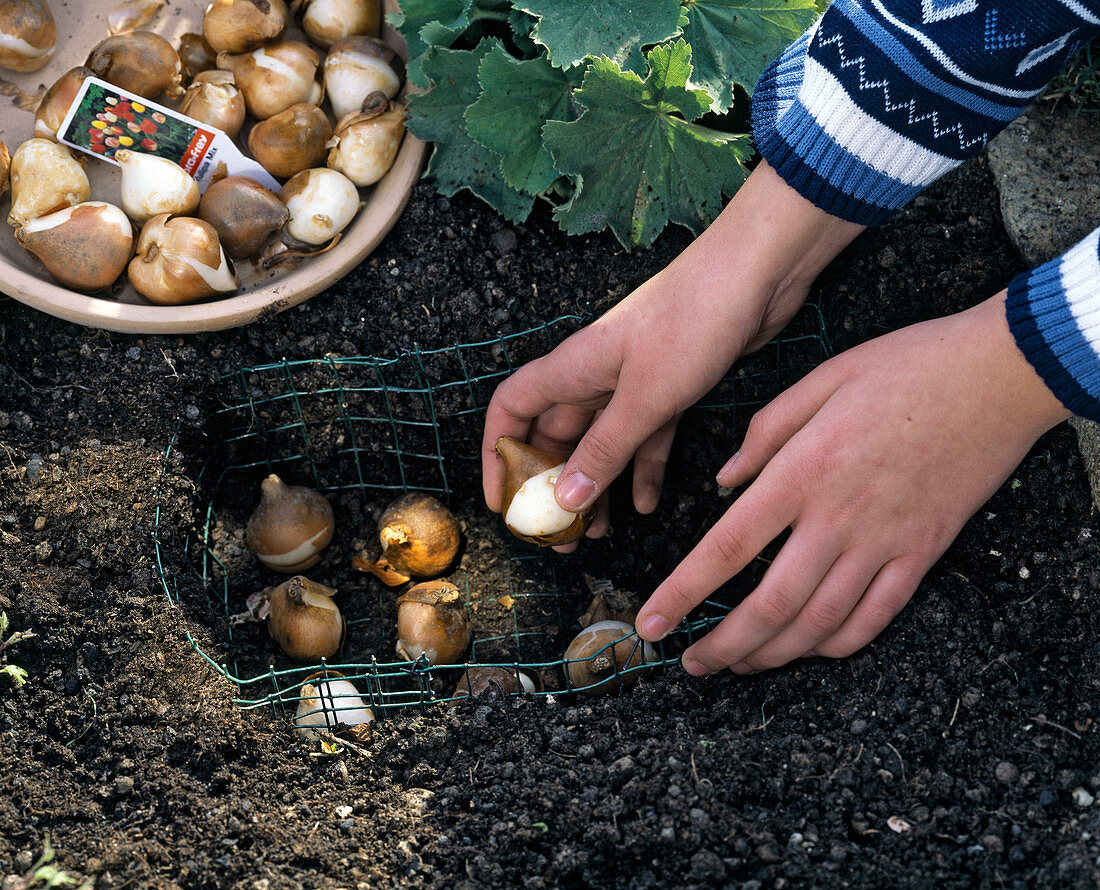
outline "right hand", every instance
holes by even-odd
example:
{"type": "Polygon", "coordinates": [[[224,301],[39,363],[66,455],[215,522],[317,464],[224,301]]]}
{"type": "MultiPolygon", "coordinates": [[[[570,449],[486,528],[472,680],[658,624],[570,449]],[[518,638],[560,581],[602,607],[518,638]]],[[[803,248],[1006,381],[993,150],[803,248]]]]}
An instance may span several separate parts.
{"type": "MultiPolygon", "coordinates": [[[[524,366],[499,386],[488,407],[482,447],[484,494],[488,506],[499,513],[504,471],[493,448],[498,437],[509,436],[559,454],[572,453],[557,483],[557,499],[564,508],[578,512],[591,506],[633,458],[633,501],[638,512],[649,513],[657,506],[670,446],[681,414],[715,385],[738,357],[761,347],[779,331],[801,306],[817,273],[863,229],[822,212],[799,195],[762,162],[713,225],[667,267],[586,328],[570,337],[548,354],[524,366]]],[[[598,517],[587,534],[597,537],[606,531],[606,518],[598,517]]]]}

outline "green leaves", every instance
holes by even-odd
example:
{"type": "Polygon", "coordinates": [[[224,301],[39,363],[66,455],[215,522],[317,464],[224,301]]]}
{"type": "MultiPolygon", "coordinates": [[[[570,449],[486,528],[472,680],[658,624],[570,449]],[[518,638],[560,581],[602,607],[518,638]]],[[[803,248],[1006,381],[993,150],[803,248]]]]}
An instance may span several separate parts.
{"type": "Polygon", "coordinates": [[[678,30],[681,6],[678,0],[522,0],[516,6],[540,20],[531,33],[536,42],[546,47],[551,62],[557,67],[566,68],[579,64],[589,56],[605,56],[620,61],[633,49],[657,43],[675,35],[678,30]]]}
{"type": "Polygon", "coordinates": [[[624,246],[649,246],[670,220],[699,233],[721,211],[723,195],[731,195],[745,179],[751,137],[727,131],[731,109],[745,119],[744,97],[768,62],[819,14],[810,0],[402,0],[402,14],[389,17],[410,44],[410,81],[430,90],[409,100],[409,130],[436,145],[426,173],[446,196],[466,188],[514,222],[525,220],[538,197],[551,203],[561,228],[573,234],[610,228],[624,246]]]}
{"type": "Polygon", "coordinates": [[[630,73],[624,73],[609,59],[594,60],[575,99],[587,109],[575,123],[547,122],[544,139],[561,171],[579,176],[580,186],[570,201],[554,213],[564,231],[574,234],[599,230],[608,225],[624,246],[649,246],[670,219],[698,233],[721,211],[721,194],[734,192],[746,178],[743,164],[751,155],[748,136],[721,133],[691,123],[711,105],[706,91],[687,89],[691,50],[682,39],[667,47],[656,47],[649,55],[650,74],[645,81],[630,73]]]}
{"type": "Polygon", "coordinates": [[[731,107],[734,97],[734,85],[739,84],[750,94],[766,65],[808,27],[819,13],[812,0],[694,0],[686,5],[686,20],[682,35],[692,47],[695,72],[692,83],[705,89],[715,98],[714,110],[722,114],[731,107]]]}
{"type": "Polygon", "coordinates": [[[434,49],[423,59],[424,72],[436,83],[431,92],[410,98],[408,128],[421,138],[437,143],[425,174],[435,178],[438,190],[447,197],[466,187],[513,222],[525,220],[533,204],[533,196],[523,194],[505,182],[500,169],[500,155],[474,140],[467,129],[464,113],[480,96],[478,73],[480,63],[499,42],[484,39],[474,51],[434,49]]]}
{"type": "Polygon", "coordinates": [[[534,194],[545,192],[558,176],[549,151],[542,143],[541,130],[547,120],[571,121],[576,117],[569,96],[577,81],[541,58],[524,61],[515,60],[498,45],[485,56],[480,65],[478,78],[482,88],[481,96],[465,113],[470,136],[502,156],[501,171],[507,183],[514,188],[534,194]]]}

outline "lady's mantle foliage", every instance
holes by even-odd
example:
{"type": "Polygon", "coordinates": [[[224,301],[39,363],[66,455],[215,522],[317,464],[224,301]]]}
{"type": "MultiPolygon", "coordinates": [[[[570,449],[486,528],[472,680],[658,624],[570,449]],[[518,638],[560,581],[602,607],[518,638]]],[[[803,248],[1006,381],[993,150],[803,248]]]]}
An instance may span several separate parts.
{"type": "Polygon", "coordinates": [[[525,220],[537,196],[555,203],[555,217],[565,231],[577,234],[610,227],[623,246],[649,246],[670,219],[699,233],[720,211],[722,194],[731,195],[745,179],[744,163],[752,154],[750,137],[700,125],[699,117],[730,111],[738,84],[749,93],[765,65],[816,18],[815,0],[558,0],[521,0],[514,6],[504,0],[402,0],[402,13],[392,19],[410,44],[410,81],[429,90],[409,100],[409,130],[437,144],[427,171],[445,196],[467,188],[514,222],[525,220]]]}

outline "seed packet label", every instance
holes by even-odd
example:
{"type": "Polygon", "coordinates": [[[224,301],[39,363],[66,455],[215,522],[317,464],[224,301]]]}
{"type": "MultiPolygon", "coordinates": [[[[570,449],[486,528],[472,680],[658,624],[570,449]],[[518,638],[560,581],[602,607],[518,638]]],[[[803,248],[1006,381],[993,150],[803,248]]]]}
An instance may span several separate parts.
{"type": "Polygon", "coordinates": [[[90,76],[84,82],[58,132],[58,141],[116,165],[115,152],[125,149],[166,158],[178,164],[196,180],[203,191],[215,178],[224,175],[248,176],[277,193],[281,185],[255,161],[244,156],[229,136],[219,130],[152,101],[125,93],[114,85],[90,76]]]}

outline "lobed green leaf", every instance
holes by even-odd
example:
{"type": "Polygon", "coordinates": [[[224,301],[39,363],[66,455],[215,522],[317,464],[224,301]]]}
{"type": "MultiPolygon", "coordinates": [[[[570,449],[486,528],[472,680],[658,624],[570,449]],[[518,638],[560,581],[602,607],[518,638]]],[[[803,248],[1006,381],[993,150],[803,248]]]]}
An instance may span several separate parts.
{"type": "Polygon", "coordinates": [[[467,108],[477,101],[481,90],[478,80],[479,66],[491,50],[502,46],[497,39],[484,39],[472,50],[431,49],[423,58],[423,71],[435,83],[427,93],[410,97],[408,105],[408,129],[417,136],[436,144],[425,174],[434,178],[439,192],[450,197],[465,187],[514,223],[525,220],[533,205],[533,196],[523,194],[505,181],[501,172],[501,155],[474,140],[469,133],[464,115],[467,108]]]}
{"type": "Polygon", "coordinates": [[[586,109],[576,122],[548,121],[542,133],[558,169],[580,178],[573,198],[554,213],[564,231],[577,234],[610,227],[623,246],[649,246],[670,219],[698,233],[720,213],[722,193],[733,194],[748,175],[743,165],[752,155],[750,136],[722,133],[691,123],[711,105],[708,93],[686,87],[691,74],[691,48],[681,39],[655,48],[649,53],[649,72],[645,81],[605,58],[593,60],[574,99],[586,109]]]}
{"type": "Polygon", "coordinates": [[[430,81],[421,68],[421,57],[431,47],[449,47],[471,25],[469,16],[475,4],[475,0],[401,0],[401,12],[388,15],[388,20],[402,35],[408,45],[409,61],[406,76],[410,84],[425,89],[430,81]]]}
{"type": "Polygon", "coordinates": [[[604,56],[622,62],[633,50],[663,41],[677,34],[680,26],[681,8],[679,0],[545,0],[518,0],[516,7],[540,19],[531,34],[535,41],[546,48],[551,62],[559,68],[569,68],[583,62],[587,56],[604,56]]]}
{"type": "Polygon", "coordinates": [[[739,84],[751,94],[761,73],[768,64],[809,26],[819,14],[814,0],[691,0],[685,5],[686,21],[683,27],[683,36],[691,46],[695,71],[691,84],[704,88],[715,97],[713,112],[724,113],[733,105],[735,85],[739,84]]]}
{"type": "Polygon", "coordinates": [[[570,100],[572,89],[580,80],[580,70],[561,71],[542,58],[523,61],[515,60],[500,46],[496,46],[484,58],[479,67],[480,98],[464,112],[469,133],[477,141],[502,155],[501,170],[507,183],[518,190],[538,195],[546,191],[560,174],[542,141],[541,130],[548,120],[572,121],[577,117],[570,100]]]}

